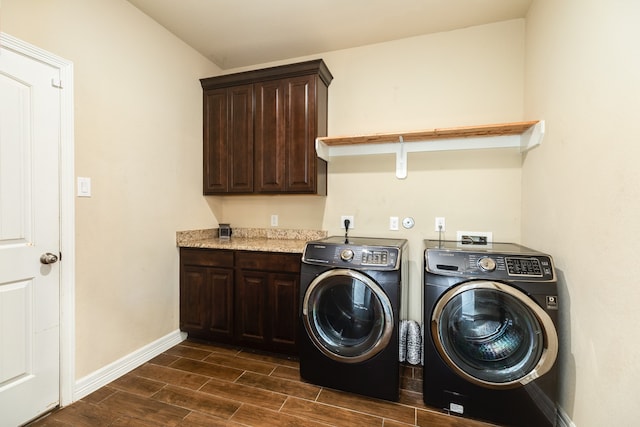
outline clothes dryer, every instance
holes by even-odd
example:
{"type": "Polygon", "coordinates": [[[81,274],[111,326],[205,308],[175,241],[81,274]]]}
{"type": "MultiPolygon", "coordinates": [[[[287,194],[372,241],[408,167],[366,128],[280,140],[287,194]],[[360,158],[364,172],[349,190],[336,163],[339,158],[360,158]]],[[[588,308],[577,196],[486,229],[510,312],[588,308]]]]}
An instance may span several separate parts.
{"type": "Polygon", "coordinates": [[[557,369],[558,337],[557,333],[558,307],[557,285],[552,257],[519,245],[507,243],[494,243],[483,246],[447,241],[425,241],[424,274],[424,318],[425,322],[423,396],[425,404],[438,408],[450,413],[506,425],[539,427],[556,425],[557,369]]]}
{"type": "Polygon", "coordinates": [[[400,384],[399,339],[399,326],[401,314],[401,302],[406,276],[406,262],[403,258],[407,247],[407,241],[403,239],[385,239],[354,237],[331,237],[306,243],[301,266],[300,303],[301,335],[299,341],[301,377],[318,385],[388,400],[398,400],[400,384]]]}

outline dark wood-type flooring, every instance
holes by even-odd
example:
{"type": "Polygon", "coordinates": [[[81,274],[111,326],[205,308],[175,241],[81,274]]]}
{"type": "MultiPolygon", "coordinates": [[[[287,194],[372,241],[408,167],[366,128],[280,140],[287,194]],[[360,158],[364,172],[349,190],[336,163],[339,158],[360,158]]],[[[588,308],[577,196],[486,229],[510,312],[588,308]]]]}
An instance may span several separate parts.
{"type": "Polygon", "coordinates": [[[30,427],[126,426],[130,427],[165,426],[350,426],[373,426],[488,427],[488,424],[441,413],[425,406],[422,400],[422,369],[405,366],[402,381],[400,402],[396,403],[374,399],[321,387],[301,380],[299,376],[299,363],[295,360],[233,348],[204,344],[188,340],[163,353],[134,370],[73,404],[53,412],[32,423],[30,427]]]}

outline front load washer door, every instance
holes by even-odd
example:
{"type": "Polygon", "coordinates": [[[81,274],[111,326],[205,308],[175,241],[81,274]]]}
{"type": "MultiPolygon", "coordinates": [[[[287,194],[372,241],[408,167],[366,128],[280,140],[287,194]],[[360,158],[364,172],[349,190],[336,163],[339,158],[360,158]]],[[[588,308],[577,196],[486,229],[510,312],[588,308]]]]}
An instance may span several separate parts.
{"type": "Polygon", "coordinates": [[[366,275],[354,270],[344,269],[332,269],[319,275],[310,284],[303,298],[302,315],[305,328],[308,335],[317,348],[325,355],[333,360],[348,363],[357,363],[370,359],[386,347],[392,338],[394,322],[391,302],[383,290],[376,282],[366,275]]]}
{"type": "Polygon", "coordinates": [[[454,372],[470,382],[490,388],[511,388],[524,385],[548,372],[556,360],[558,348],[557,332],[549,315],[529,297],[518,289],[503,283],[477,280],[464,283],[452,288],[443,295],[435,306],[431,320],[432,339],[440,355],[454,372]]]}

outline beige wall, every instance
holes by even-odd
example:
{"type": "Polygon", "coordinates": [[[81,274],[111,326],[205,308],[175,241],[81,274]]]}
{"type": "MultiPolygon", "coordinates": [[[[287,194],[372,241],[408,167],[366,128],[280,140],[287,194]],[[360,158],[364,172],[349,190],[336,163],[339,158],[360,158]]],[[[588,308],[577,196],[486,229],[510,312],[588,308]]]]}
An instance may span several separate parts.
{"type": "Polygon", "coordinates": [[[523,167],[523,242],[554,254],[560,276],[562,317],[561,362],[562,375],[560,404],[578,427],[629,426],[638,424],[637,404],[640,391],[640,343],[637,326],[640,319],[637,307],[640,296],[639,276],[640,228],[640,165],[639,123],[640,101],[640,28],[637,22],[640,11],[640,3],[632,1],[567,0],[563,1],[535,0],[527,16],[526,59],[526,115],[547,119],[547,133],[543,145],[528,155],[523,167]]]}
{"type": "MultiPolygon", "coordinates": [[[[434,217],[446,217],[446,239],[455,239],[457,230],[493,231],[495,240],[520,241],[520,216],[521,154],[511,150],[470,151],[408,154],[408,179],[398,180],[395,176],[395,157],[388,155],[336,158],[329,163],[328,197],[295,196],[210,198],[223,205],[218,218],[235,226],[269,227],[270,214],[278,214],[282,228],[322,228],[333,234],[343,233],[340,227],[340,215],[354,215],[356,227],[351,235],[408,238],[410,251],[411,318],[421,320],[422,261],[423,239],[438,237],[434,230],[434,217]],[[389,216],[413,217],[417,225],[411,230],[389,231],[389,216]]],[[[440,127],[499,123],[523,120],[524,38],[524,19],[315,55],[323,58],[334,76],[329,91],[329,136],[414,130],[440,127]]]]}
{"type": "Polygon", "coordinates": [[[336,78],[330,88],[329,134],[333,135],[541,119],[548,121],[545,141],[523,158],[509,150],[410,154],[408,179],[395,179],[393,158],[387,155],[336,159],[330,163],[329,197],[201,197],[201,95],[198,79],[221,71],[122,0],[2,0],[0,29],[75,62],[76,174],[93,178],[93,198],[77,200],[77,281],[76,286],[77,378],[82,377],[176,329],[178,321],[176,230],[216,226],[216,218],[234,225],[268,227],[270,214],[279,214],[282,228],[323,228],[336,235],[340,214],[356,215],[356,234],[410,238],[411,245],[413,317],[418,317],[422,238],[433,238],[433,216],[447,217],[447,238],[455,238],[455,229],[493,230],[496,240],[518,241],[553,254],[560,272],[563,315],[561,405],[578,426],[634,425],[640,348],[637,338],[635,302],[640,296],[637,283],[640,223],[636,217],[640,207],[638,155],[639,68],[638,27],[632,19],[640,14],[637,2],[564,1],[535,0],[526,22],[518,20],[312,56],[323,57],[336,78]],[[389,215],[414,216],[417,225],[412,231],[388,232],[389,215]]]}
{"type": "Polygon", "coordinates": [[[201,90],[198,79],[220,71],[213,64],[196,53],[125,1],[103,0],[2,0],[1,30],[74,62],[75,79],[75,137],[76,175],[92,178],[92,198],[76,198],[76,377],[80,378],[178,329],[178,259],[174,233],[180,229],[212,227],[216,221],[201,193],[201,90]]]}

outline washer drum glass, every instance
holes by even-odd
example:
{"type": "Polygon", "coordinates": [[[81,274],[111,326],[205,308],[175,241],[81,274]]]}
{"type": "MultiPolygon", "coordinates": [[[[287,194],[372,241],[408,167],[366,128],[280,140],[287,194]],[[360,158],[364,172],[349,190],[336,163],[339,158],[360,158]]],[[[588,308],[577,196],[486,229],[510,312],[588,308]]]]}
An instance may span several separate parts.
{"type": "Polygon", "coordinates": [[[327,271],[316,278],[309,286],[303,302],[303,320],[307,333],[318,349],[333,359],[353,363],[369,359],[386,347],[390,340],[393,330],[393,315],[390,301],[379,285],[365,275],[353,270],[338,269],[327,271]]]}
{"type": "Polygon", "coordinates": [[[528,296],[512,288],[506,293],[504,285],[490,283],[496,287],[470,286],[464,287],[442,299],[436,307],[432,321],[432,326],[438,350],[445,360],[459,375],[485,386],[513,386],[526,383],[532,379],[545,373],[557,354],[557,335],[548,315],[533,302],[527,303],[528,296]]]}

